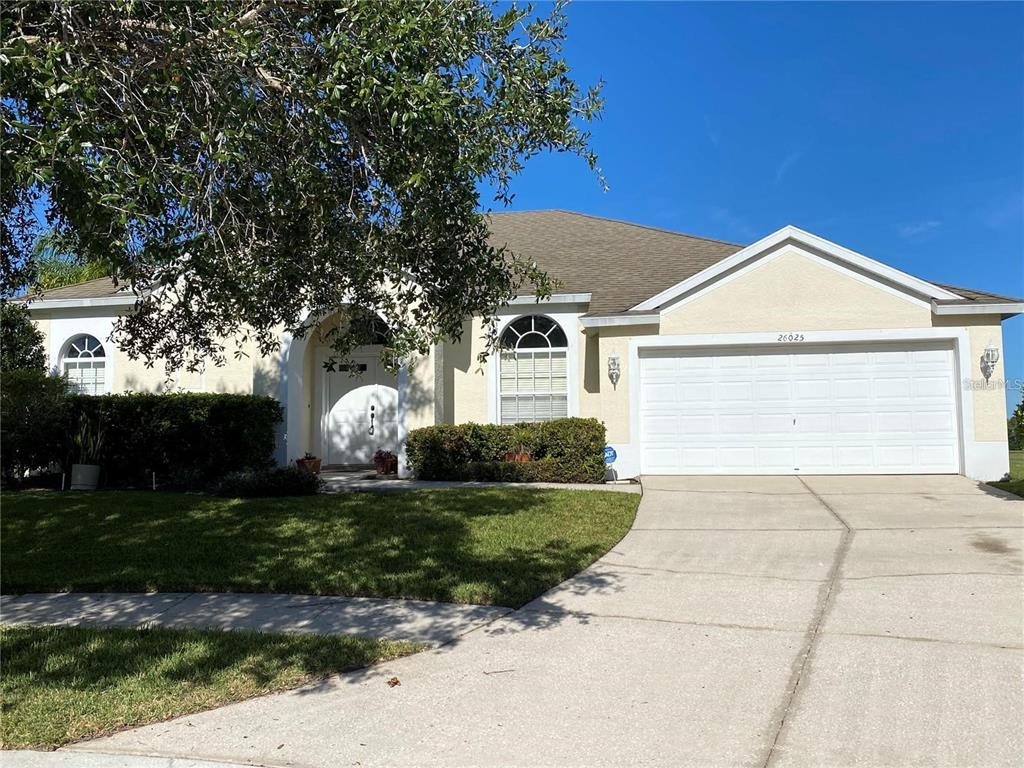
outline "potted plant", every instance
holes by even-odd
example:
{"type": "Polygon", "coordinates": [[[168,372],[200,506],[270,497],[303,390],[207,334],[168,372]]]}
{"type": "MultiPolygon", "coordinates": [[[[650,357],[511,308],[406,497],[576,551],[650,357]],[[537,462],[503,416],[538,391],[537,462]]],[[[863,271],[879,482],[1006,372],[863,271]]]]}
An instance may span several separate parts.
{"type": "Polygon", "coordinates": [[[296,459],[296,464],[299,469],[310,474],[317,475],[320,473],[321,465],[321,459],[312,453],[306,452],[302,458],[296,459]]]}
{"type": "Polygon", "coordinates": [[[72,439],[75,450],[76,461],[71,466],[71,490],[95,490],[98,484],[100,472],[99,462],[103,445],[103,430],[98,424],[94,426],[92,421],[86,415],[82,414],[77,432],[72,439]]]}
{"type": "Polygon", "coordinates": [[[532,455],[529,449],[530,435],[526,429],[522,428],[516,428],[513,432],[512,438],[515,449],[505,453],[504,462],[521,463],[532,461],[532,455]]]}
{"type": "Polygon", "coordinates": [[[379,449],[374,453],[373,461],[378,475],[396,474],[398,470],[398,457],[389,450],[379,449]]]}

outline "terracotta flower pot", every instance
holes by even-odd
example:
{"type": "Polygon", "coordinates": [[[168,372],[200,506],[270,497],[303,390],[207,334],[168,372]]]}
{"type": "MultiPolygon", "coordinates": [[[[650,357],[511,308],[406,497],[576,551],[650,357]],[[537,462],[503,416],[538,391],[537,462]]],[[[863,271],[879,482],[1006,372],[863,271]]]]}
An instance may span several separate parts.
{"type": "Polygon", "coordinates": [[[375,462],[377,474],[382,475],[397,474],[398,466],[398,461],[397,457],[392,457],[392,458],[375,462]]]}
{"type": "Polygon", "coordinates": [[[320,473],[321,465],[321,458],[315,458],[309,459],[303,458],[296,460],[296,464],[299,469],[310,474],[318,475],[320,473]]]}

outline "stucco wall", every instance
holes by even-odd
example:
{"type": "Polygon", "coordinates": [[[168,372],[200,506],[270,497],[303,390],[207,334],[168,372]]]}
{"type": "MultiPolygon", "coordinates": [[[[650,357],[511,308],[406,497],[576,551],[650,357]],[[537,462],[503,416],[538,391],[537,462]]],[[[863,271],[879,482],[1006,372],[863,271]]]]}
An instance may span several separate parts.
{"type": "Polygon", "coordinates": [[[427,355],[418,357],[409,364],[408,371],[408,387],[405,404],[406,426],[408,430],[431,425],[435,423],[435,383],[434,352],[427,355]]]}
{"type": "Polygon", "coordinates": [[[1005,377],[1004,361],[1007,351],[1002,344],[1002,330],[999,316],[989,315],[954,315],[950,316],[934,316],[935,327],[963,327],[967,330],[970,342],[970,371],[960,371],[961,387],[965,378],[973,381],[972,392],[974,403],[974,440],[1007,442],[1007,420],[1005,393],[1002,384],[1005,377]],[[980,367],[980,362],[985,349],[991,342],[1000,352],[1000,358],[990,379],[990,383],[985,386],[980,367]]]}
{"type": "Polygon", "coordinates": [[[234,342],[226,341],[227,359],[223,366],[207,365],[205,372],[176,371],[169,376],[161,359],[148,368],[142,359],[133,360],[109,339],[118,315],[105,308],[82,308],[55,310],[32,309],[33,319],[45,337],[44,345],[51,369],[60,370],[61,356],[68,341],[82,332],[96,337],[105,347],[108,373],[108,390],[113,393],[132,391],[140,392],[188,391],[251,393],[253,388],[253,358],[255,350],[249,342],[243,348],[247,355],[237,359],[234,356],[234,342]]]}
{"type": "Polygon", "coordinates": [[[856,278],[842,273],[789,247],[770,259],[668,312],[662,317],[661,334],[733,333],[928,327],[932,321],[930,308],[907,300],[856,278]]]}
{"type": "Polygon", "coordinates": [[[484,348],[483,333],[483,323],[479,317],[464,323],[463,335],[459,342],[445,342],[443,352],[445,391],[445,421],[455,423],[473,422],[487,423],[489,419],[488,406],[487,366],[476,359],[484,348]]]}

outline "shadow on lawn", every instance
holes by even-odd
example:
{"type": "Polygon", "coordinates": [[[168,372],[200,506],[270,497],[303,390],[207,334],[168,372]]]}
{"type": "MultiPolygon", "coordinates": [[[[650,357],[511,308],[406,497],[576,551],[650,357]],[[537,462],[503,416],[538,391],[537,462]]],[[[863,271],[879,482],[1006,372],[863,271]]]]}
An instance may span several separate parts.
{"type": "Polygon", "coordinates": [[[120,492],[81,497],[68,494],[21,494],[5,499],[3,591],[207,591],[268,592],[408,598],[517,607],[581,570],[613,546],[629,524],[610,524],[603,516],[622,512],[594,512],[595,505],[621,503],[602,495],[567,510],[547,491],[532,488],[414,491],[397,494],[349,494],[300,499],[226,500],[200,496],[120,492]],[[23,503],[35,496],[39,504],[23,503]]]}
{"type": "Polygon", "coordinates": [[[196,686],[223,686],[227,696],[234,687],[238,693],[252,694],[267,689],[367,666],[381,659],[398,656],[396,649],[409,647],[350,637],[328,637],[312,635],[264,635],[246,632],[207,632],[195,630],[149,629],[92,629],[80,627],[55,627],[47,628],[7,627],[3,632],[4,676],[4,709],[16,708],[24,696],[21,681],[30,681],[24,690],[87,691],[106,692],[129,681],[132,685],[169,684],[190,688],[196,686]]]}

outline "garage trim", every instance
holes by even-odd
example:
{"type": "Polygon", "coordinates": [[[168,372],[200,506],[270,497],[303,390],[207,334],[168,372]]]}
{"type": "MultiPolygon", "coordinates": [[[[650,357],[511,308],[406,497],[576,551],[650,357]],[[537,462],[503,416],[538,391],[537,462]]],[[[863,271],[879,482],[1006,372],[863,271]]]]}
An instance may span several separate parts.
{"type": "MultiPolygon", "coordinates": [[[[953,342],[954,374],[958,383],[971,370],[969,337],[965,328],[888,329],[845,331],[803,331],[799,329],[780,329],[776,332],[762,333],[679,335],[640,337],[631,338],[629,349],[630,446],[615,446],[623,460],[621,467],[623,476],[635,469],[635,475],[641,471],[640,406],[640,351],[663,349],[720,349],[732,347],[760,347],[764,349],[798,349],[804,346],[826,344],[949,341],[953,342]],[[779,342],[779,336],[793,334],[803,337],[801,342],[779,342]]],[[[985,445],[975,442],[973,391],[960,385],[956,399],[960,434],[960,472],[970,477],[982,477],[991,461],[985,445]]]]}

